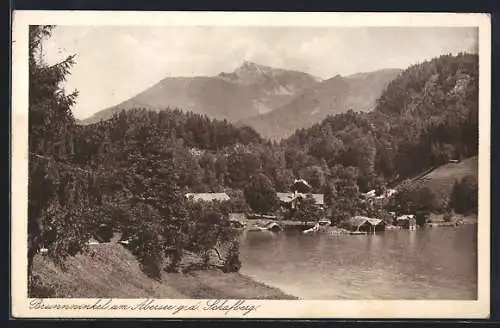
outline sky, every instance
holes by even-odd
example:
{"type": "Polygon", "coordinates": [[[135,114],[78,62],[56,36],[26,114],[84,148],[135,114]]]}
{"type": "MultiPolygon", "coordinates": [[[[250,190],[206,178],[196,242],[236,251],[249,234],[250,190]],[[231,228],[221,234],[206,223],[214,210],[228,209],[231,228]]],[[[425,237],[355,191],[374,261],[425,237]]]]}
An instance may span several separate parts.
{"type": "Polygon", "coordinates": [[[78,102],[73,108],[74,117],[84,119],[101,110],[124,101],[169,76],[212,76],[224,72],[231,72],[246,61],[274,67],[303,71],[323,79],[338,75],[345,75],[387,68],[405,68],[413,64],[444,54],[464,51],[477,53],[477,29],[465,27],[270,27],[207,27],[185,26],[181,27],[101,26],[56,26],[51,38],[45,41],[43,47],[45,62],[53,64],[72,54],[76,54],[76,63],[64,86],[68,91],[79,90],[78,102]]]}

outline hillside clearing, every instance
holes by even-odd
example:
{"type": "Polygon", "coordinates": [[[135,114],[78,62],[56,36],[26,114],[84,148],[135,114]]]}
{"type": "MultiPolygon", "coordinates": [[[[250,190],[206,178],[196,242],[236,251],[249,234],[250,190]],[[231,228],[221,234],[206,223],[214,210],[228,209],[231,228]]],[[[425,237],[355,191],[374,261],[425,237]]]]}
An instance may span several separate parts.
{"type": "Polygon", "coordinates": [[[471,175],[477,177],[478,175],[478,160],[477,155],[463,160],[457,163],[449,163],[441,166],[433,170],[427,174],[414,180],[416,182],[428,187],[437,193],[442,194],[449,194],[453,187],[455,181],[459,181],[465,177],[471,175]]]}

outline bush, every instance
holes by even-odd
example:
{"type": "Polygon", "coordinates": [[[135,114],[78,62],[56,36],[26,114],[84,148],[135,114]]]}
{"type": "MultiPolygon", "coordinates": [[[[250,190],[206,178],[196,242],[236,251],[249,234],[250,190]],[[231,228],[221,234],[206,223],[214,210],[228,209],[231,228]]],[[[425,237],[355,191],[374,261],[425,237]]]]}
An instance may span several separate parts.
{"type": "Polygon", "coordinates": [[[478,208],[478,187],[477,178],[474,176],[470,175],[465,177],[460,181],[455,181],[450,197],[450,208],[454,210],[457,213],[466,215],[474,213],[477,214],[478,208]]]}
{"type": "Polygon", "coordinates": [[[56,286],[49,286],[43,283],[38,275],[33,275],[28,281],[28,297],[33,298],[47,298],[56,297],[56,286]]]}
{"type": "Polygon", "coordinates": [[[265,174],[261,173],[254,176],[250,183],[244,190],[244,194],[246,201],[250,206],[253,210],[261,214],[265,214],[274,210],[278,207],[279,203],[279,199],[277,198],[276,191],[273,186],[271,181],[265,174]]]}
{"type": "Polygon", "coordinates": [[[444,212],[443,218],[444,222],[451,222],[453,218],[453,213],[449,211],[445,213],[444,212]]]}
{"type": "Polygon", "coordinates": [[[418,211],[433,212],[442,213],[447,207],[447,199],[442,195],[435,193],[430,187],[408,180],[401,184],[398,191],[391,199],[388,207],[397,213],[414,213],[418,211]]]}

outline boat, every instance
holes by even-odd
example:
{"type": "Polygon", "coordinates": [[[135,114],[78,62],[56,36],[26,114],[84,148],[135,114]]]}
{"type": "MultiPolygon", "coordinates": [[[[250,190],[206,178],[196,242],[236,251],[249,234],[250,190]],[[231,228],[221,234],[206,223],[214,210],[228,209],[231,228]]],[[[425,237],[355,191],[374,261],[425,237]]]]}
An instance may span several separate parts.
{"type": "Polygon", "coordinates": [[[311,228],[303,231],[302,233],[305,234],[310,234],[318,232],[326,232],[331,224],[331,221],[326,219],[321,219],[323,220],[320,220],[311,228]]]}
{"type": "Polygon", "coordinates": [[[266,225],[262,226],[252,226],[248,228],[248,231],[262,232],[263,231],[275,232],[283,231],[283,229],[281,225],[279,223],[275,222],[268,222],[266,225]]]}

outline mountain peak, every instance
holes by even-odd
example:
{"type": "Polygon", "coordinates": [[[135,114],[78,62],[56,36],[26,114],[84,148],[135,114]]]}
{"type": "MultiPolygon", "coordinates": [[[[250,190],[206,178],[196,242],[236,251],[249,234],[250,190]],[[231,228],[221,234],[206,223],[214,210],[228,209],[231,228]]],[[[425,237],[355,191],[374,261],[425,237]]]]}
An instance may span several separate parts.
{"type": "Polygon", "coordinates": [[[234,73],[240,77],[248,77],[249,75],[256,76],[254,75],[272,74],[273,72],[277,72],[282,71],[282,70],[258,64],[254,62],[248,61],[244,61],[242,65],[233,72],[234,73]]]}
{"type": "Polygon", "coordinates": [[[237,69],[273,69],[271,67],[255,63],[255,62],[245,60],[241,66],[237,69]]]}
{"type": "Polygon", "coordinates": [[[218,75],[218,77],[235,82],[247,84],[251,84],[256,83],[263,78],[272,76],[279,72],[283,71],[282,70],[258,64],[257,63],[245,60],[241,65],[232,72],[229,73],[223,72],[218,75]]]}
{"type": "Polygon", "coordinates": [[[249,61],[245,60],[244,60],[242,65],[240,66],[243,67],[253,67],[260,66],[260,65],[254,62],[249,61]]]}

